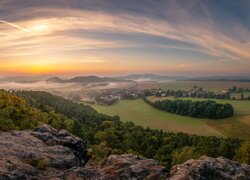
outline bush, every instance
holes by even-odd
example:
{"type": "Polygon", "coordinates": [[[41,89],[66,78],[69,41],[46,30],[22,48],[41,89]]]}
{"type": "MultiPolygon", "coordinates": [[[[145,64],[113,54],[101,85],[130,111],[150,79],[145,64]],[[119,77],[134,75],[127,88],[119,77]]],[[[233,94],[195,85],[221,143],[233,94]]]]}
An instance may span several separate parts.
{"type": "Polygon", "coordinates": [[[101,164],[111,153],[112,148],[108,147],[106,142],[103,142],[97,145],[93,145],[91,146],[92,150],[92,155],[91,162],[95,165],[101,164]]]}
{"type": "Polygon", "coordinates": [[[44,158],[42,159],[37,161],[37,168],[43,170],[50,166],[50,160],[48,158],[44,158]]]}
{"type": "Polygon", "coordinates": [[[234,158],[236,160],[242,163],[245,163],[250,164],[250,141],[245,141],[236,152],[236,154],[234,158]]]}
{"type": "Polygon", "coordinates": [[[197,159],[201,156],[196,150],[194,147],[186,147],[188,146],[184,147],[181,151],[175,151],[172,155],[172,165],[181,164],[190,159],[197,159]]]}

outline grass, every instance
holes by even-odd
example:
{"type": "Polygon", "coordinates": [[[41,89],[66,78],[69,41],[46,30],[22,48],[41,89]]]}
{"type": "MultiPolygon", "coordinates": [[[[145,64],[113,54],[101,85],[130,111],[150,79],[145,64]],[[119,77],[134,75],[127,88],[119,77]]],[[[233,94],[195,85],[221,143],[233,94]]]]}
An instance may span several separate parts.
{"type": "MultiPolygon", "coordinates": [[[[250,138],[250,101],[232,100],[231,100],[210,99],[215,101],[218,103],[228,103],[232,105],[234,107],[235,113],[234,117],[221,120],[209,120],[205,123],[208,125],[212,128],[218,131],[225,136],[228,137],[250,138]]],[[[147,98],[151,101],[154,101],[166,99],[166,97],[156,97],[152,96],[147,98]]],[[[182,98],[180,99],[196,101],[208,100],[209,99],[196,98],[182,98]]],[[[170,97],[170,99],[175,99],[172,97],[170,97]]]]}
{"type": "Polygon", "coordinates": [[[183,116],[177,115],[170,113],[158,110],[150,106],[140,99],[135,100],[122,100],[115,104],[110,106],[90,105],[99,112],[111,115],[119,115],[122,121],[131,121],[138,125],[151,128],[167,130],[167,131],[180,132],[199,135],[206,135],[225,136],[218,131],[207,124],[208,119],[201,119],[183,116]]]}
{"type": "MultiPolygon", "coordinates": [[[[230,100],[223,100],[211,99],[221,103],[230,103],[234,107],[235,113],[234,117],[220,120],[201,119],[183,116],[170,113],[158,110],[150,106],[140,99],[135,100],[123,100],[111,106],[91,105],[94,108],[99,112],[111,115],[119,115],[122,121],[131,121],[138,125],[145,127],[147,127],[169,131],[178,132],[182,132],[190,134],[210,136],[211,135],[221,137],[234,137],[248,139],[250,138],[250,101],[230,100]]],[[[147,98],[152,101],[167,99],[163,97],[154,97],[152,96],[147,98]]],[[[207,100],[205,99],[195,98],[181,98],[184,99],[189,99],[195,101],[207,100]]]]}

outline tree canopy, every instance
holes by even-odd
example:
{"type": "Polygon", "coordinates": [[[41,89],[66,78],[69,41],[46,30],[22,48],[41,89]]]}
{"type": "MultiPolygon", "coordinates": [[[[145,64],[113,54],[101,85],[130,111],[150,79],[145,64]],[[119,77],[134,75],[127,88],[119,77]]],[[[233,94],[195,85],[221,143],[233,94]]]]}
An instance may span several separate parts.
{"type": "Polygon", "coordinates": [[[231,117],[233,116],[234,112],[234,110],[231,104],[219,104],[214,101],[209,100],[205,101],[201,101],[181,100],[179,99],[175,100],[171,100],[167,99],[161,101],[151,102],[145,99],[146,102],[154,107],[158,109],[177,114],[187,116],[195,117],[199,118],[220,119],[231,117]]]}

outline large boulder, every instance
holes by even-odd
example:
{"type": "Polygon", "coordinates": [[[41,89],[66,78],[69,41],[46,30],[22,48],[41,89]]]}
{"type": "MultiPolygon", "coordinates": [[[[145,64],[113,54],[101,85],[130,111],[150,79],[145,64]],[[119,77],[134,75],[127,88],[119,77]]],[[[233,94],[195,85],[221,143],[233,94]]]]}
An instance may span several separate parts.
{"type": "Polygon", "coordinates": [[[202,156],[200,159],[196,160],[191,159],[182,164],[172,167],[170,173],[171,177],[168,179],[175,180],[190,180],[192,179],[199,180],[212,179],[210,180],[219,179],[244,179],[244,180],[248,179],[250,180],[250,166],[245,164],[241,164],[234,161],[232,161],[223,157],[213,158],[205,156],[202,156]]]}
{"type": "Polygon", "coordinates": [[[63,130],[59,132],[48,125],[45,125],[41,127],[34,130],[33,132],[29,131],[19,131],[0,133],[0,179],[37,179],[37,177],[47,177],[60,176],[64,174],[64,170],[69,169],[76,166],[80,166],[85,163],[90,158],[87,154],[86,146],[84,142],[80,139],[63,130]]]}
{"type": "Polygon", "coordinates": [[[166,168],[163,168],[165,167],[159,165],[159,162],[153,159],[148,159],[138,156],[130,154],[124,154],[122,155],[110,155],[107,160],[103,165],[103,166],[99,171],[101,176],[103,180],[110,180],[125,179],[130,180],[128,179],[141,180],[148,179],[153,180],[157,180],[163,178],[166,174],[166,168]]]}
{"type": "Polygon", "coordinates": [[[32,135],[41,140],[47,145],[50,146],[61,145],[70,149],[74,154],[77,157],[76,162],[80,164],[78,165],[85,165],[88,161],[90,157],[87,154],[87,146],[86,144],[81,138],[74,136],[67,131],[66,130],[62,130],[58,131],[50,126],[46,124],[41,127],[36,128],[31,134],[32,135]]]}
{"type": "Polygon", "coordinates": [[[152,159],[148,159],[138,156],[130,154],[125,154],[121,155],[110,155],[100,168],[96,169],[86,168],[81,168],[79,167],[71,169],[65,173],[64,179],[72,179],[101,180],[156,180],[163,179],[166,175],[166,168],[159,165],[158,161],[152,159]]]}

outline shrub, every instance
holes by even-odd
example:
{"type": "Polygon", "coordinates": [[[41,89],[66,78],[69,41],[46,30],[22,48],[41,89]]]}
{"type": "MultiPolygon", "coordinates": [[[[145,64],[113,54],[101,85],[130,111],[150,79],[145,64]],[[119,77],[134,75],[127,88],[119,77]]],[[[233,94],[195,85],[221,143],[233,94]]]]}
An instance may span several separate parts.
{"type": "Polygon", "coordinates": [[[50,160],[47,158],[42,158],[44,159],[37,160],[35,163],[35,165],[38,169],[43,170],[49,167],[50,165],[50,160]]]}

